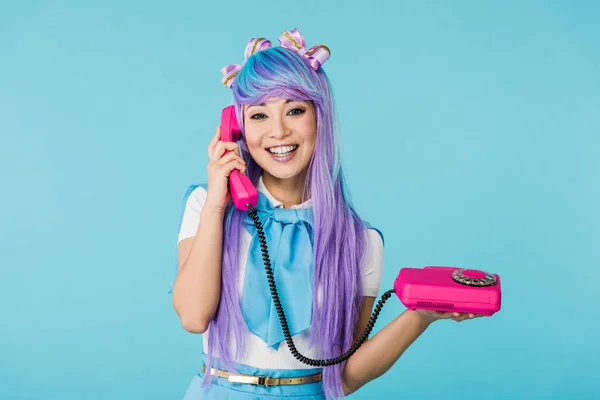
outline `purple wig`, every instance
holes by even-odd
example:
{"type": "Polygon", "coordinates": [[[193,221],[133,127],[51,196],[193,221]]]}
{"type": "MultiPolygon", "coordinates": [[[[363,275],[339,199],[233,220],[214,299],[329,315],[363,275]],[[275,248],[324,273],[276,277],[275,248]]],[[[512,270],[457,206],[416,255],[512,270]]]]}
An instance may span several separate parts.
{"type": "MultiPolygon", "coordinates": [[[[256,185],[263,169],[250,157],[244,138],[243,104],[263,104],[273,97],[312,102],[315,108],[317,123],[317,138],[314,152],[308,168],[304,197],[310,196],[313,202],[314,228],[314,282],[312,320],[310,342],[320,347],[321,358],[337,357],[351,347],[362,300],[362,275],[360,266],[365,249],[365,224],[353,209],[346,190],[340,160],[340,153],[335,124],[334,105],[328,78],[322,69],[314,71],[302,57],[291,51],[281,47],[274,47],[255,54],[248,59],[237,77],[232,89],[242,136],[240,143],[240,151],[247,164],[247,174],[256,185]],[[322,291],[322,304],[317,301],[318,291],[322,291]]],[[[207,354],[209,366],[212,355],[215,351],[225,367],[235,371],[230,362],[244,351],[243,335],[247,330],[241,310],[238,289],[238,270],[239,235],[242,228],[242,213],[230,205],[226,213],[223,249],[221,298],[216,314],[210,325],[207,354]],[[229,347],[231,335],[234,335],[236,346],[234,355],[229,347]]],[[[324,390],[329,397],[342,397],[341,374],[345,363],[324,368],[324,390]]]]}

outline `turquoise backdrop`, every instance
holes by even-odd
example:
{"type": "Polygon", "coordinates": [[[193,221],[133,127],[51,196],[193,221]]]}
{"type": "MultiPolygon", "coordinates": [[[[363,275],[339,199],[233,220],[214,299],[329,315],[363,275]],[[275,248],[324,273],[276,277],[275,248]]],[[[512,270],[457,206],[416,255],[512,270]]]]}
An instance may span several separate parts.
{"type": "MultiPolygon", "coordinates": [[[[231,93],[220,83],[222,66],[243,61],[244,46],[251,37],[264,36],[275,42],[282,30],[300,29],[310,46],[325,43],[333,53],[325,66],[335,90],[343,139],[343,159],[353,200],[362,215],[386,234],[385,269],[381,292],[388,289],[403,266],[452,265],[493,271],[503,278],[503,308],[495,317],[460,323],[437,321],[384,376],[367,385],[351,399],[600,399],[600,322],[598,310],[600,253],[600,3],[591,1],[304,1],[300,2],[194,1],[103,1],[2,1],[0,11],[0,398],[13,400],[181,399],[198,365],[202,337],[182,330],[167,291],[172,275],[181,198],[189,184],[206,182],[207,146],[231,93]]],[[[405,309],[395,296],[388,301],[375,327],[376,332],[405,309]]]]}

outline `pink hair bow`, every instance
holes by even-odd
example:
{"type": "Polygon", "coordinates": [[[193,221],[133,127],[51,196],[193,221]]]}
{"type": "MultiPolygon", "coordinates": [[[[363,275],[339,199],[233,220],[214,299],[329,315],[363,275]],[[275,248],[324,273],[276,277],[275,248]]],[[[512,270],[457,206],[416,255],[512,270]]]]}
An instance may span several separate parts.
{"type": "MultiPolygon", "coordinates": [[[[271,41],[264,38],[252,38],[247,45],[245,51],[245,61],[252,55],[259,51],[261,51],[272,47],[271,41]]],[[[230,88],[233,84],[237,75],[242,68],[244,64],[230,64],[225,67],[221,69],[223,76],[222,81],[224,85],[230,88]]]]}
{"type": "Polygon", "coordinates": [[[290,31],[284,31],[279,38],[280,46],[296,52],[307,60],[309,64],[314,70],[318,70],[325,62],[329,58],[331,53],[328,47],[324,45],[316,45],[307,50],[305,39],[297,29],[290,31]]]}

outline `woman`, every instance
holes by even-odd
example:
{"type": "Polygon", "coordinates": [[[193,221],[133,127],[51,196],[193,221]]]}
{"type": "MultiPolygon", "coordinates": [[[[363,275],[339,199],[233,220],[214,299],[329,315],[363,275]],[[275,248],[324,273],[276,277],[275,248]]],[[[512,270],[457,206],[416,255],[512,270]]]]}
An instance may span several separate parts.
{"type": "Polygon", "coordinates": [[[233,64],[223,69],[223,83],[232,90],[242,137],[239,143],[221,142],[219,127],[209,145],[208,186],[191,186],[185,197],[185,208],[179,234],[178,273],[172,289],[174,306],[186,331],[204,334],[203,366],[188,389],[185,399],[230,399],[287,398],[318,399],[343,397],[386,372],[418,336],[436,319],[451,318],[458,321],[475,316],[423,311],[405,311],[363,344],[347,361],[320,369],[297,360],[288,346],[270,293],[255,225],[247,213],[234,208],[230,203],[228,176],[235,169],[247,174],[260,193],[259,209],[278,291],[295,346],[302,355],[314,359],[329,359],[345,353],[360,336],[367,326],[379,289],[383,265],[383,239],[379,232],[364,222],[353,208],[345,190],[335,126],[334,110],[329,81],[321,66],[329,57],[329,49],[322,45],[306,50],[304,40],[297,30],[282,33],[277,48],[264,38],[253,39],[247,44],[244,65],[233,64]],[[285,382],[276,378],[293,378],[285,382]]]}

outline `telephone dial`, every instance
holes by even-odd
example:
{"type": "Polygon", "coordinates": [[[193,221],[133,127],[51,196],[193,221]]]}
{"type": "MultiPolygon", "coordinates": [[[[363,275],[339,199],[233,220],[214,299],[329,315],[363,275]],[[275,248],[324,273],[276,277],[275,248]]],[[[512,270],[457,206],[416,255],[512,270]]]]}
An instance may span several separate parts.
{"type": "MultiPolygon", "coordinates": [[[[229,177],[229,190],[233,204],[239,210],[248,211],[257,229],[270,291],[277,310],[287,344],[295,358],[310,366],[328,366],[346,361],[366,341],[385,302],[395,293],[401,302],[409,309],[425,309],[439,311],[491,315],[500,310],[501,304],[501,295],[500,276],[482,271],[445,266],[429,266],[422,268],[402,268],[395,281],[393,288],[385,292],[377,304],[365,330],[359,339],[343,354],[334,358],[322,360],[311,359],[299,353],[292,340],[285,315],[278,296],[264,233],[255,208],[258,203],[258,192],[247,175],[242,174],[239,170],[233,170],[229,177]]],[[[238,141],[242,133],[236,117],[235,108],[231,105],[222,110],[220,130],[222,141],[238,141]]]]}

